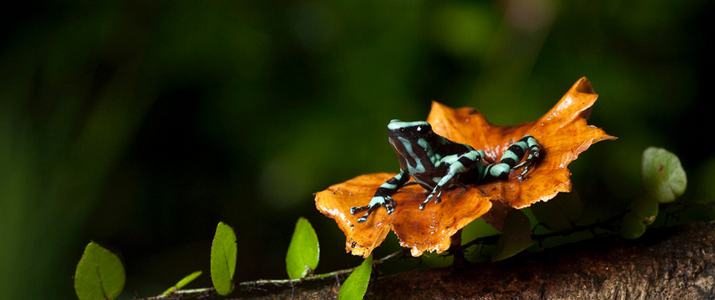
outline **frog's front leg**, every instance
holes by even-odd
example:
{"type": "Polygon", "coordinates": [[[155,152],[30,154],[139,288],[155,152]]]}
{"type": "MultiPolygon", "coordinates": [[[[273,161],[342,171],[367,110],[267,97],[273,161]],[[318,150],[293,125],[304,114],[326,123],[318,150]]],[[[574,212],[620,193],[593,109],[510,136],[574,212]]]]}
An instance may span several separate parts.
{"type": "Polygon", "coordinates": [[[433,198],[435,203],[440,203],[443,189],[450,186],[457,175],[468,171],[481,162],[483,158],[483,152],[475,150],[471,150],[459,156],[455,161],[450,164],[446,175],[439,180],[431,192],[423,202],[418,206],[421,211],[433,198]]]}
{"type": "Polygon", "coordinates": [[[406,183],[410,176],[405,171],[401,170],[402,171],[388,180],[379,187],[370,201],[367,206],[352,207],[349,212],[353,215],[359,212],[367,210],[367,212],[356,221],[360,222],[365,222],[371,213],[382,206],[386,209],[387,213],[390,214],[394,211],[396,204],[392,196],[395,193],[406,183]]]}

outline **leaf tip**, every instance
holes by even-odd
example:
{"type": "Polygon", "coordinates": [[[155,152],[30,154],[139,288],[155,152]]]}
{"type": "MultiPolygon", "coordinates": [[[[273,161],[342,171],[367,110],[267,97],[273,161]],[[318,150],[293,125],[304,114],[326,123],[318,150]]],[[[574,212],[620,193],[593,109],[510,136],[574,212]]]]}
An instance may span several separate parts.
{"type": "Polygon", "coordinates": [[[572,90],[579,93],[590,94],[596,94],[589,79],[585,76],[581,76],[572,87],[572,90]]]}
{"type": "Polygon", "coordinates": [[[357,268],[355,268],[341,286],[338,295],[338,299],[362,299],[364,296],[367,290],[372,271],[372,262],[373,264],[372,256],[368,256],[357,268]]]}

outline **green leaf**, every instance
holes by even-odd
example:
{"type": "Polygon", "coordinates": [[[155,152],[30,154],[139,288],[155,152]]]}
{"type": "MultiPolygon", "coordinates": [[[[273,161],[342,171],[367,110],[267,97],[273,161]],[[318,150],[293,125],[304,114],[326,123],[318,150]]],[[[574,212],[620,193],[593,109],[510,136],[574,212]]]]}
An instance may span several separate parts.
{"type": "Polygon", "coordinates": [[[640,220],[646,225],[650,225],[655,221],[659,211],[659,202],[653,198],[645,197],[640,197],[633,202],[631,206],[633,215],[640,220]]]}
{"type": "Polygon", "coordinates": [[[662,203],[673,202],[684,193],[687,185],[687,178],[679,159],[676,155],[664,149],[651,147],[644,151],[642,161],[642,175],[644,188],[649,195],[662,203]]]}
{"type": "Polygon", "coordinates": [[[639,197],[631,205],[631,210],[623,217],[621,225],[621,236],[628,239],[634,239],[638,238],[644,234],[648,225],[652,224],[657,218],[659,210],[659,202],[655,199],[651,197],[639,197]]]}
{"type": "Polygon", "coordinates": [[[226,296],[231,293],[233,289],[233,278],[236,266],[236,258],[237,252],[236,237],[232,228],[221,221],[217,226],[216,232],[213,240],[211,249],[210,268],[211,277],[214,287],[218,294],[226,296]]]}
{"type": "Polygon", "coordinates": [[[338,298],[340,300],[345,300],[362,299],[367,290],[372,270],[372,256],[369,256],[353,271],[345,281],[340,288],[338,298]]]}
{"type": "Polygon", "coordinates": [[[448,255],[433,253],[424,253],[420,258],[421,262],[428,267],[433,268],[440,268],[447,267],[452,265],[454,260],[454,255],[448,255]]]}
{"type": "MultiPolygon", "coordinates": [[[[462,234],[461,239],[463,245],[476,239],[500,234],[500,232],[481,218],[472,221],[472,222],[462,229],[462,234]]],[[[464,255],[466,260],[473,263],[489,261],[491,259],[494,249],[494,244],[490,245],[478,245],[469,247],[464,250],[464,255]]]]}
{"type": "Polygon", "coordinates": [[[162,296],[167,296],[184,287],[193,281],[201,275],[202,275],[202,271],[196,271],[179,280],[176,284],[168,289],[162,293],[162,296]]]}
{"type": "Polygon", "coordinates": [[[518,210],[514,210],[509,212],[505,220],[503,232],[497,243],[497,249],[495,254],[492,259],[494,262],[508,258],[517,254],[531,246],[534,242],[531,238],[531,227],[529,219],[525,214],[518,210]]]}
{"type": "Polygon", "coordinates": [[[635,239],[643,235],[646,229],[646,226],[641,218],[635,212],[630,212],[624,216],[622,220],[621,229],[621,236],[628,239],[635,239]]]}
{"type": "Polygon", "coordinates": [[[500,232],[481,218],[480,218],[473,221],[462,229],[462,234],[461,236],[462,244],[465,244],[475,239],[489,236],[498,235],[500,232]]]}
{"type": "Polygon", "coordinates": [[[307,219],[300,217],[297,222],[285,259],[286,263],[286,268],[289,278],[294,279],[298,279],[304,277],[316,269],[319,261],[320,250],[317,236],[313,228],[307,219]]]}
{"type": "Polygon", "coordinates": [[[125,273],[124,268],[119,258],[114,254],[108,250],[91,241],[86,247],[75,271],[74,282],[75,292],[80,300],[109,299],[116,299],[123,289],[125,282],[125,273]]]}

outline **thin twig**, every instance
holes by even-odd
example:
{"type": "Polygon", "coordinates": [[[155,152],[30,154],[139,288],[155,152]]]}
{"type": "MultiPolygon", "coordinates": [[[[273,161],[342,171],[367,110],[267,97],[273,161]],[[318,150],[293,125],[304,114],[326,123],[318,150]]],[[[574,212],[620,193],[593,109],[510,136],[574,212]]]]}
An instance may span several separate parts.
{"type": "Polygon", "coordinates": [[[451,245],[448,253],[453,255],[453,266],[457,268],[462,268],[466,266],[467,262],[464,256],[464,249],[462,245],[461,238],[462,231],[460,228],[451,238],[451,245]]]}
{"type": "MultiPolygon", "coordinates": [[[[244,290],[249,290],[271,286],[275,287],[322,280],[326,278],[334,277],[337,278],[350,273],[357,267],[338,270],[326,273],[310,275],[300,279],[263,279],[238,283],[238,288],[244,290]]],[[[558,231],[542,234],[532,234],[532,239],[541,242],[546,239],[559,236],[564,236],[584,231],[592,231],[599,228],[611,231],[610,225],[625,215],[628,211],[624,211],[611,217],[606,220],[586,225],[575,225],[566,230],[558,231]]],[[[147,298],[152,300],[171,299],[190,297],[208,296],[214,293],[214,288],[199,288],[195,289],[190,289],[178,290],[166,296],[163,295],[147,298]]],[[[501,235],[491,235],[493,236],[480,237],[463,244],[459,247],[462,251],[471,246],[496,243],[499,239],[501,235]]],[[[397,258],[402,257],[405,251],[399,250],[373,261],[373,265],[379,265],[397,258]]]]}
{"type": "MultiPolygon", "coordinates": [[[[326,273],[310,275],[300,279],[261,279],[253,281],[240,282],[237,287],[240,289],[249,290],[259,288],[263,288],[266,286],[281,286],[314,281],[319,281],[330,277],[334,277],[338,278],[343,275],[351,273],[357,267],[338,270],[326,273]]],[[[170,299],[192,297],[211,294],[215,292],[213,288],[197,288],[195,289],[187,289],[179,290],[167,295],[162,295],[146,298],[148,300],[170,299]]],[[[404,251],[398,250],[387,255],[379,259],[373,260],[373,266],[382,264],[402,256],[404,251]]]]}

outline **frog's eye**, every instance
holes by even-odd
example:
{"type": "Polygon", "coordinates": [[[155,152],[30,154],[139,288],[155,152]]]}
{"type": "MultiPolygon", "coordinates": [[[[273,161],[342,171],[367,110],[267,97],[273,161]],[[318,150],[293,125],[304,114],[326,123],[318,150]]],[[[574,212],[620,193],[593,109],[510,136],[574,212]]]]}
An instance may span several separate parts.
{"type": "Polygon", "coordinates": [[[421,132],[422,128],[421,126],[417,126],[416,131],[421,132]]]}

